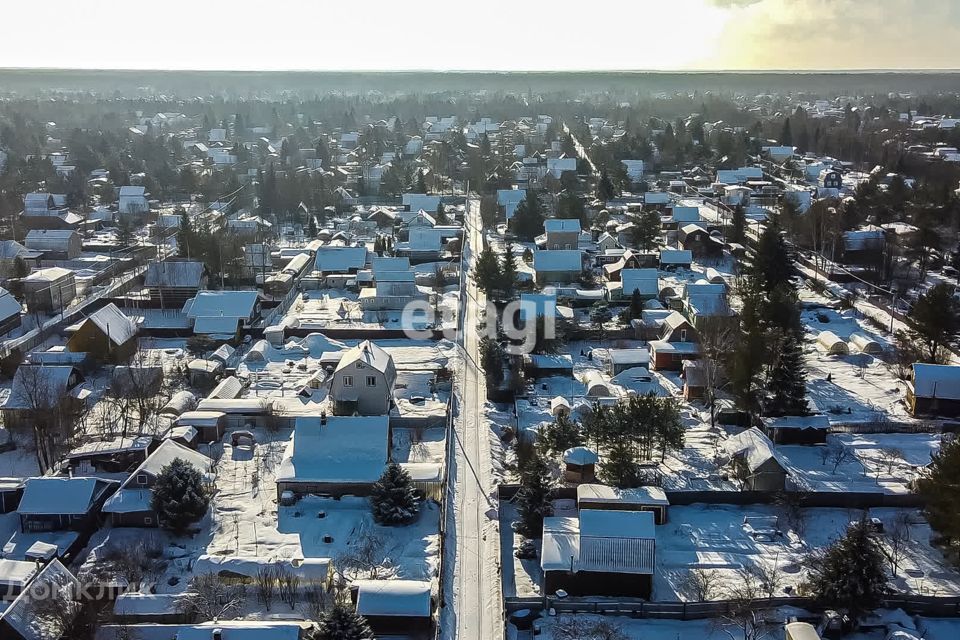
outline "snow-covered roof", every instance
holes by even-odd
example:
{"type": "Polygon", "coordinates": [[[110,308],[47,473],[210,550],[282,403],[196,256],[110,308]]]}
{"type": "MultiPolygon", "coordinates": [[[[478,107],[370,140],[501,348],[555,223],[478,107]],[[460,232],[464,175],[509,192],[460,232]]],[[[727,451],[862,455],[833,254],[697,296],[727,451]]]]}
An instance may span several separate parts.
{"type": "Polygon", "coordinates": [[[380,477],[388,461],[389,416],[301,416],[296,419],[294,432],[277,477],[279,481],[331,482],[337,483],[374,482],[380,477]]]}
{"type": "Polygon", "coordinates": [[[603,503],[616,504],[668,506],[669,502],[662,488],[654,486],[646,486],[629,489],[621,489],[599,484],[582,484],[577,486],[577,502],[588,502],[592,504],[603,503]]]}
{"type": "Polygon", "coordinates": [[[568,449],[563,452],[562,459],[564,463],[584,466],[582,465],[596,464],[599,459],[598,455],[592,450],[586,447],[579,446],[568,449]]]}
{"type": "Polygon", "coordinates": [[[253,621],[220,621],[191,626],[177,626],[176,640],[299,640],[304,634],[301,623],[293,622],[253,621]]]}
{"type": "Polygon", "coordinates": [[[383,349],[369,340],[365,340],[344,353],[336,369],[338,371],[358,361],[362,361],[365,365],[383,373],[389,373],[394,366],[392,357],[383,349]]]}
{"type": "Polygon", "coordinates": [[[10,593],[14,588],[18,591],[25,587],[29,582],[38,572],[38,567],[35,562],[6,559],[0,559],[0,596],[10,593]]]}
{"type": "Polygon", "coordinates": [[[545,571],[569,571],[576,568],[576,562],[579,555],[579,520],[574,517],[544,517],[541,557],[541,568],[545,571]]]}
{"type": "Polygon", "coordinates": [[[193,570],[195,574],[212,573],[218,574],[229,573],[255,578],[260,570],[267,567],[280,567],[298,577],[305,583],[325,583],[328,579],[330,574],[331,562],[330,558],[272,558],[261,556],[228,556],[203,554],[199,556],[194,564],[193,570]]]}
{"type": "Polygon", "coordinates": [[[612,364],[642,364],[649,363],[650,357],[649,350],[644,347],[639,348],[621,349],[610,349],[608,353],[612,364]]]}
{"type": "Polygon", "coordinates": [[[235,376],[229,376],[222,380],[217,385],[210,393],[207,397],[213,399],[234,399],[239,397],[243,390],[243,383],[235,376]]]}
{"type": "Polygon", "coordinates": [[[747,467],[751,472],[757,470],[771,459],[776,461],[780,466],[784,466],[775,450],[774,445],[767,436],[756,427],[752,427],[728,438],[721,443],[722,448],[732,457],[741,458],[746,462],[747,467]]]}
{"type": "Polygon", "coordinates": [[[164,287],[200,288],[204,272],[204,266],[202,262],[179,261],[164,261],[149,263],[145,277],[144,285],[149,288],[164,287]]]}
{"type": "Polygon", "coordinates": [[[419,617],[428,618],[431,614],[431,582],[410,580],[358,580],[352,584],[358,588],[356,612],[364,616],[419,617]]]}
{"type": "Polygon", "coordinates": [[[119,188],[119,197],[142,197],[145,195],[146,191],[145,187],[134,185],[126,185],[119,188]]]}
{"type": "Polygon", "coordinates": [[[318,249],[316,255],[316,269],[322,272],[329,273],[345,272],[362,269],[366,265],[367,259],[367,247],[355,247],[323,246],[318,249]]]}
{"type": "Polygon", "coordinates": [[[647,511],[616,511],[580,509],[580,553],[576,565],[577,570],[584,571],[641,574],[653,574],[655,562],[655,536],[654,513],[647,511]]]}
{"type": "Polygon", "coordinates": [[[89,510],[91,505],[101,493],[107,489],[113,482],[90,477],[63,478],[59,477],[37,477],[26,481],[23,495],[17,510],[19,514],[34,515],[58,514],[63,515],[85,515],[89,510]]]}
{"type": "Polygon", "coordinates": [[[660,264],[690,264],[693,258],[691,250],[671,250],[665,249],[660,251],[660,264]]]}
{"type": "Polygon", "coordinates": [[[825,430],[830,427],[829,418],[823,414],[816,414],[805,416],[786,416],[763,418],[764,426],[768,429],[814,429],[825,430]]]}
{"type": "Polygon", "coordinates": [[[35,409],[47,406],[56,406],[69,390],[70,378],[77,370],[72,366],[22,364],[17,370],[15,374],[10,394],[0,408],[7,409],[35,409]]]}
{"type": "Polygon", "coordinates": [[[127,592],[117,596],[113,610],[115,616],[165,616],[179,611],[178,602],[183,599],[183,594],[148,594],[127,592]]]}
{"type": "Polygon", "coordinates": [[[533,266],[536,271],[549,272],[559,272],[580,271],[582,268],[582,252],[579,250],[539,250],[533,252],[533,266]]]}
{"type": "Polygon", "coordinates": [[[544,221],[544,228],[546,232],[574,232],[579,233],[581,230],[580,220],[576,219],[551,218],[544,221]]]}
{"type": "Polygon", "coordinates": [[[5,624],[9,626],[15,635],[10,637],[20,640],[57,640],[63,634],[60,630],[51,628],[48,617],[41,615],[41,606],[49,606],[51,598],[61,603],[58,607],[63,614],[71,613],[64,618],[70,621],[79,610],[79,606],[74,605],[72,600],[80,591],[80,582],[55,558],[45,566],[27,589],[23,591],[6,609],[0,608],[0,629],[5,624]]]}
{"type": "Polygon", "coordinates": [[[258,300],[258,291],[202,291],[185,304],[184,311],[189,318],[226,318],[247,319],[252,317],[258,300]]]}
{"type": "Polygon", "coordinates": [[[18,301],[5,289],[0,286],[0,319],[6,319],[21,313],[22,307],[18,301]]]}
{"type": "Polygon", "coordinates": [[[50,267],[35,271],[26,276],[24,280],[43,282],[54,282],[69,277],[74,277],[73,271],[60,267],[50,267]]]}
{"type": "Polygon", "coordinates": [[[701,218],[699,207],[679,206],[672,207],[672,221],[679,224],[693,222],[699,222],[701,218]]]}
{"type": "Polygon", "coordinates": [[[90,315],[87,319],[99,328],[101,332],[108,336],[109,340],[116,345],[122,345],[136,336],[137,332],[137,324],[121,312],[115,304],[110,303],[90,315]]]}
{"type": "Polygon", "coordinates": [[[916,397],[956,400],[960,399],[960,366],[914,363],[913,368],[913,383],[914,393],[916,397]]]}
{"type": "Polygon", "coordinates": [[[623,269],[621,272],[622,292],[624,296],[628,297],[632,296],[634,291],[638,291],[640,295],[649,296],[656,296],[659,292],[658,269],[644,268],[642,269],[623,269]]]}

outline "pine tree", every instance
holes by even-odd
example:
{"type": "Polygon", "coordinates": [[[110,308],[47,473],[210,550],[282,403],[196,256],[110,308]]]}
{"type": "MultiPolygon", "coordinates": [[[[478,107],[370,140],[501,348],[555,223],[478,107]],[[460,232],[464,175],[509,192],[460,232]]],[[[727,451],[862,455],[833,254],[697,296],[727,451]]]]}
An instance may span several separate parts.
{"type": "Polygon", "coordinates": [[[344,604],[336,603],[331,609],[323,613],[318,621],[314,640],[375,640],[375,637],[366,619],[361,616],[344,604]]]}
{"type": "Polygon", "coordinates": [[[507,299],[511,299],[515,290],[518,279],[514,252],[512,242],[506,241],[504,253],[500,269],[500,280],[498,288],[502,290],[507,299]]]}
{"type": "Polygon", "coordinates": [[[516,502],[519,515],[517,531],[528,538],[538,538],[542,536],[543,518],[552,515],[550,475],[549,467],[540,455],[535,450],[520,469],[520,488],[516,497],[516,502]]]}
{"type": "Polygon", "coordinates": [[[955,440],[941,446],[938,452],[934,453],[926,475],[917,481],[917,488],[926,505],[926,514],[931,526],[939,533],[945,545],[955,549],[960,542],[960,493],[957,489],[960,484],[960,440],[955,440]]]}
{"type": "Polygon", "coordinates": [[[941,282],[919,297],[909,313],[915,327],[910,330],[910,336],[921,348],[924,362],[939,363],[943,360],[945,348],[960,334],[960,304],[953,296],[953,286],[941,282]]]}
{"type": "Polygon", "coordinates": [[[729,241],[733,243],[745,244],[746,240],[746,220],[745,209],[741,204],[734,207],[731,220],[731,228],[729,236],[729,241]]]}
{"type": "Polygon", "coordinates": [[[488,295],[498,288],[501,278],[501,268],[496,255],[491,246],[488,243],[481,252],[477,259],[474,269],[473,277],[476,284],[479,289],[488,295]]]}
{"type": "Polygon", "coordinates": [[[413,520],[419,512],[419,500],[411,477],[407,471],[395,463],[391,463],[374,485],[371,492],[371,504],[374,518],[379,524],[390,525],[406,524],[413,520]]]}
{"type": "Polygon", "coordinates": [[[768,293],[783,285],[792,286],[791,279],[795,273],[779,224],[775,220],[764,228],[759,239],[753,267],[753,275],[762,285],[764,290],[768,293]]]}
{"type": "Polygon", "coordinates": [[[538,195],[535,191],[528,190],[526,196],[517,206],[510,222],[513,230],[521,240],[531,242],[544,231],[544,215],[543,208],[538,195]]]}
{"type": "Polygon", "coordinates": [[[608,172],[604,169],[602,170],[600,179],[597,184],[596,195],[599,200],[604,203],[609,200],[614,196],[615,192],[614,186],[609,176],[608,172]]]}
{"type": "Polygon", "coordinates": [[[656,210],[651,209],[643,212],[636,221],[633,233],[633,239],[638,248],[644,251],[648,251],[655,248],[661,232],[661,222],[659,214],[656,210]]]}
{"type": "Polygon", "coordinates": [[[790,416],[806,415],[809,409],[806,397],[806,377],[803,359],[800,337],[796,332],[791,331],[786,333],[781,342],[779,357],[772,368],[767,388],[770,394],[767,410],[767,414],[773,416],[792,415],[790,416]]]}
{"type": "Polygon", "coordinates": [[[821,553],[814,554],[806,563],[810,574],[809,586],[814,596],[822,605],[843,610],[855,621],[879,606],[887,590],[886,562],[880,547],[864,518],[849,527],[845,535],[821,553]]]}
{"type": "Polygon", "coordinates": [[[555,418],[554,422],[544,425],[539,432],[537,444],[546,455],[558,455],[571,448],[583,445],[585,440],[578,423],[574,422],[566,413],[562,413],[555,418]]]}
{"type": "Polygon", "coordinates": [[[424,194],[428,192],[424,174],[422,169],[418,169],[416,176],[416,181],[415,188],[417,193],[422,193],[424,194]]]}
{"type": "Polygon", "coordinates": [[[200,520],[206,513],[209,502],[209,497],[205,489],[201,472],[188,462],[180,458],[176,458],[167,465],[162,468],[156,479],[152,492],[151,507],[157,514],[160,526],[181,534],[192,524],[200,520]]]}

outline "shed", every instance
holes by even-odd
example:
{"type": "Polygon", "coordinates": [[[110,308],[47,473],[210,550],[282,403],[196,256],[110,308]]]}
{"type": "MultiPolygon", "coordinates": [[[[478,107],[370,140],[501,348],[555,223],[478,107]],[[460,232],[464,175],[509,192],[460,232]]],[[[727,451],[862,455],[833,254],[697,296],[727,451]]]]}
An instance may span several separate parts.
{"type": "Polygon", "coordinates": [[[197,398],[193,393],[185,390],[181,390],[173,394],[169,401],[160,409],[160,415],[176,418],[187,412],[194,410],[197,404],[197,398]]]}
{"type": "Polygon", "coordinates": [[[658,525],[664,524],[667,520],[667,510],[670,502],[662,488],[655,486],[645,486],[628,489],[621,489],[600,484],[581,484],[577,489],[577,504],[579,509],[609,510],[618,511],[651,511],[654,515],[654,522],[658,525]]]}
{"type": "Polygon", "coordinates": [[[783,491],[786,486],[787,473],[786,466],[779,457],[771,440],[755,426],[722,441],[721,446],[728,455],[735,474],[741,480],[743,490],[760,491],[783,491]]]}
{"type": "Polygon", "coordinates": [[[649,367],[650,359],[650,354],[648,348],[632,348],[628,349],[609,349],[610,367],[610,375],[615,376],[629,369],[636,367],[649,367]]]}
{"type": "Polygon", "coordinates": [[[562,457],[564,464],[564,479],[569,482],[579,483],[580,482],[594,482],[596,478],[595,471],[595,466],[600,458],[594,451],[581,446],[568,449],[564,452],[562,457]]]}
{"type": "Polygon", "coordinates": [[[377,637],[393,634],[409,635],[418,631],[425,632],[430,630],[432,623],[432,607],[431,585],[429,581],[406,580],[357,580],[352,583],[356,590],[356,613],[366,618],[377,637]]]}
{"type": "Polygon", "coordinates": [[[906,401],[912,415],[937,415],[953,417],[960,415],[960,366],[954,365],[942,365],[915,363],[913,367],[912,377],[908,384],[906,401]]]}
{"type": "Polygon", "coordinates": [[[612,397],[613,394],[610,383],[605,379],[601,373],[595,370],[588,370],[583,377],[583,382],[586,388],[585,396],[592,397],[612,397]]]}
{"type": "Polygon", "coordinates": [[[828,417],[822,414],[816,414],[805,416],[791,416],[769,417],[762,419],[764,429],[772,441],[779,444],[821,444],[826,442],[830,425],[828,417]]]}
{"type": "Polygon", "coordinates": [[[81,322],[67,342],[68,351],[75,352],[90,353],[92,357],[101,362],[119,363],[127,361],[137,349],[137,324],[121,312],[115,304],[110,303],[96,311],[81,322]]]}
{"type": "Polygon", "coordinates": [[[551,415],[556,418],[562,415],[567,416],[571,413],[571,406],[568,400],[561,396],[557,396],[552,399],[550,404],[551,408],[551,415]]]}
{"type": "Polygon", "coordinates": [[[874,339],[866,333],[856,332],[849,335],[849,344],[854,346],[860,353],[871,355],[878,355],[882,354],[884,350],[882,344],[874,339]]]}
{"type": "Polygon", "coordinates": [[[204,443],[218,441],[222,438],[227,422],[225,412],[209,410],[202,411],[196,410],[183,412],[177,419],[175,424],[179,427],[192,427],[196,429],[199,435],[199,441],[204,443]]]}
{"type": "Polygon", "coordinates": [[[849,355],[849,348],[846,342],[834,333],[830,331],[822,331],[817,338],[817,345],[829,355],[849,355]]]}

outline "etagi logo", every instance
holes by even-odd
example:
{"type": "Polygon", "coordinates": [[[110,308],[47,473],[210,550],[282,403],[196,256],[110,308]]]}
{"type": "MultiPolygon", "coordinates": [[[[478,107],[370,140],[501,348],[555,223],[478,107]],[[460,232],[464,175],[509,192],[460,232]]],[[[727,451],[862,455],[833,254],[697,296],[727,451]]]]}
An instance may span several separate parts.
{"type": "MultiPolygon", "coordinates": [[[[485,337],[495,340],[502,337],[508,341],[505,351],[512,356],[533,353],[539,338],[550,340],[556,338],[556,304],[554,300],[512,300],[511,301],[500,307],[488,301],[478,314],[468,309],[462,317],[478,324],[459,327],[450,310],[445,308],[439,311],[426,300],[415,300],[405,305],[401,315],[401,325],[406,336],[414,340],[434,340],[438,329],[445,340],[458,341],[461,332],[472,333],[478,339],[485,337]]],[[[466,304],[477,306],[473,299],[467,298],[466,304]]]]}

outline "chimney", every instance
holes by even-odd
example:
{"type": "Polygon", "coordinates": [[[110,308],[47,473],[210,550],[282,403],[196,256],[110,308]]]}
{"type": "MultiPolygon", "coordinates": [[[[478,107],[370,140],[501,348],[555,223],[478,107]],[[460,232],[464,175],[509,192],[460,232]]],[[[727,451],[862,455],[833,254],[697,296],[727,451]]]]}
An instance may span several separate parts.
{"type": "Polygon", "coordinates": [[[222,640],[223,636],[223,632],[222,628],[216,628],[212,630],[211,636],[211,640],[222,640]]]}
{"type": "Polygon", "coordinates": [[[321,426],[326,426],[327,422],[327,415],[325,411],[322,411],[321,414],[320,418],[321,418],[320,422],[321,426]]]}

